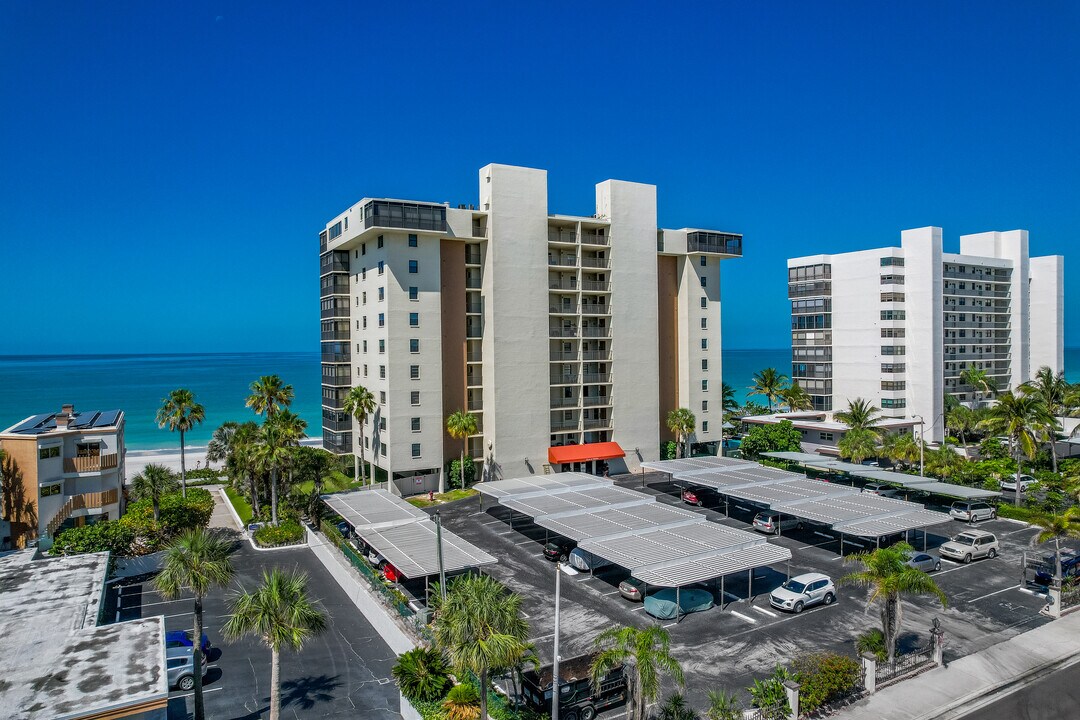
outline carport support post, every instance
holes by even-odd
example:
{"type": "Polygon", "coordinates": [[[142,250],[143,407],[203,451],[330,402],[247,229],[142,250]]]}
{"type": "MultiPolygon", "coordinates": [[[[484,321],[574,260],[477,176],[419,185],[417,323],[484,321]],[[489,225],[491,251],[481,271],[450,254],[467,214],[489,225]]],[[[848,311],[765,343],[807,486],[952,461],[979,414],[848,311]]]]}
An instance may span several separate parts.
{"type": "Polygon", "coordinates": [[[560,658],[559,653],[560,648],[559,637],[561,581],[561,563],[557,559],[555,567],[556,573],[555,586],[555,627],[553,652],[552,699],[551,720],[559,720],[559,705],[561,698],[560,690],[559,663],[560,658]]]}
{"type": "Polygon", "coordinates": [[[446,597],[446,582],[443,558],[441,519],[439,511],[435,510],[434,517],[436,528],[437,558],[438,562],[440,586],[441,600],[445,603],[446,597]]]}
{"type": "Polygon", "coordinates": [[[725,576],[720,576],[720,605],[722,610],[724,606],[724,602],[726,594],[724,588],[725,576]]]}
{"type": "Polygon", "coordinates": [[[840,534],[840,555],[842,559],[844,552],[844,537],[842,531],[840,534]]]}
{"type": "Polygon", "coordinates": [[[752,602],[753,598],[752,586],[753,576],[753,568],[748,570],[748,600],[752,602]]]}
{"type": "Polygon", "coordinates": [[[680,598],[681,586],[676,586],[676,621],[677,623],[681,621],[682,614],[681,613],[681,605],[680,598]]]}

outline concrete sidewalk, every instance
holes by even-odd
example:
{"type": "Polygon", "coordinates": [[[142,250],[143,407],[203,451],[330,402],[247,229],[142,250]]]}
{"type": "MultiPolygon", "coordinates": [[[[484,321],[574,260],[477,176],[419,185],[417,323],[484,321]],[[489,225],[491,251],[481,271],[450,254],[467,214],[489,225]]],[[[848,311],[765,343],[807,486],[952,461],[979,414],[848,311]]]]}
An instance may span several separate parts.
{"type": "Polygon", "coordinates": [[[832,716],[846,720],[947,720],[964,717],[1038,679],[1056,671],[1080,662],[1080,612],[1074,612],[1066,617],[1017,636],[988,648],[884,689],[832,716]]]}

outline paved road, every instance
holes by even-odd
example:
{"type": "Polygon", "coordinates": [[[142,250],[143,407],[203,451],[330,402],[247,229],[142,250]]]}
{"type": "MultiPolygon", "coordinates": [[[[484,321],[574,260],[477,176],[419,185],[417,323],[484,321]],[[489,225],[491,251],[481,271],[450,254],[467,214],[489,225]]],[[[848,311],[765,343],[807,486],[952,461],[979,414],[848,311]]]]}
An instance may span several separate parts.
{"type": "MultiPolygon", "coordinates": [[[[204,614],[206,631],[213,645],[205,687],[207,719],[214,720],[255,720],[269,715],[270,651],[257,640],[248,638],[228,644],[220,632],[227,618],[228,601],[242,587],[249,590],[257,586],[264,570],[272,567],[299,568],[308,573],[310,593],[319,600],[332,619],[326,632],[310,641],[299,654],[284,652],[281,667],[283,717],[290,718],[367,718],[389,720],[400,717],[397,690],[389,675],[396,656],[308,548],[260,553],[241,541],[232,557],[238,575],[228,591],[216,591],[206,599],[204,614]]],[[[176,601],[166,601],[152,589],[150,582],[112,586],[108,594],[109,616],[120,620],[164,614],[167,630],[192,628],[192,602],[189,596],[176,601]]],[[[170,692],[169,719],[188,718],[193,709],[190,693],[170,692]]]]}
{"type": "Polygon", "coordinates": [[[1004,698],[964,716],[973,720],[1055,720],[1076,717],[1080,706],[1080,663],[1045,677],[1004,698]]]}

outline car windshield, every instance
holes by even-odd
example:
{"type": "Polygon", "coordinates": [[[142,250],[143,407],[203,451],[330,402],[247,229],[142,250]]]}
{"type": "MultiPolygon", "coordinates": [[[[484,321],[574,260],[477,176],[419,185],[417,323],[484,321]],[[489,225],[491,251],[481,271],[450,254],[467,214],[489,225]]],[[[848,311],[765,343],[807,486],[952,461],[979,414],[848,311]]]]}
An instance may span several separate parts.
{"type": "Polygon", "coordinates": [[[796,593],[804,593],[806,586],[805,584],[795,580],[790,580],[781,587],[786,590],[796,593]]]}
{"type": "Polygon", "coordinates": [[[976,539],[976,536],[967,534],[960,534],[953,538],[953,542],[966,545],[970,545],[974,543],[976,539]]]}

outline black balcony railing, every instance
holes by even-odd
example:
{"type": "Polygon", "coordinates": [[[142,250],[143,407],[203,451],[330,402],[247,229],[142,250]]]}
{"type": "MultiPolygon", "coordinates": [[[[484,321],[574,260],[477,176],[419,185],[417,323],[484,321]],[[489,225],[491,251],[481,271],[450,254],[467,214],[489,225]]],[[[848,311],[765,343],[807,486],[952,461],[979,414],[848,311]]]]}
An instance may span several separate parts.
{"type": "Polygon", "coordinates": [[[704,252],[740,256],[742,255],[742,235],[701,231],[694,231],[687,234],[687,250],[691,253],[700,253],[704,252]]]}
{"type": "Polygon", "coordinates": [[[323,444],[324,448],[331,452],[339,454],[347,454],[352,452],[352,439],[351,435],[343,434],[330,431],[324,429],[323,434],[323,444]]]}
{"type": "Polygon", "coordinates": [[[372,200],[363,207],[364,228],[378,227],[423,230],[438,232],[446,232],[446,210],[445,206],[381,200],[372,200]]]}

